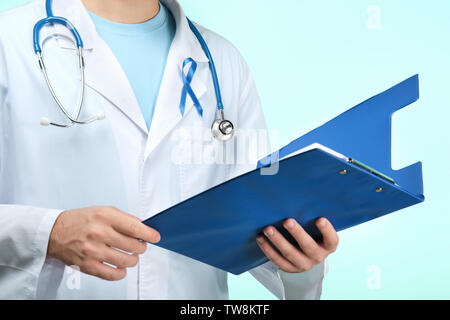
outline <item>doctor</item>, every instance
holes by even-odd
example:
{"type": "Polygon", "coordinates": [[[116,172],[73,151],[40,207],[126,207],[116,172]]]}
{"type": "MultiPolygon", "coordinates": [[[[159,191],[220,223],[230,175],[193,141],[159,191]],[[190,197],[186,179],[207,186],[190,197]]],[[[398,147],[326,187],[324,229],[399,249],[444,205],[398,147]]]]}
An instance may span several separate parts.
{"type": "MultiPolygon", "coordinates": [[[[237,142],[245,132],[267,130],[253,78],[243,58],[229,42],[209,30],[198,27],[213,55],[224,101],[224,112],[235,128],[234,137],[222,142],[211,135],[211,123],[220,117],[207,56],[191,29],[179,4],[174,0],[53,0],[53,15],[66,18],[78,29],[84,45],[85,89],[79,119],[103,119],[87,124],[75,124],[62,128],[48,123],[68,124],[68,118],[57,105],[45,82],[33,48],[33,26],[46,16],[45,0],[35,0],[26,5],[2,14],[0,20],[0,299],[228,299],[227,273],[152,245],[165,236],[139,222],[181,201],[255,167],[256,161],[186,161],[188,157],[213,150],[226,156],[233,150],[239,155],[255,150],[237,142]]],[[[324,237],[322,244],[313,241],[293,219],[283,224],[298,242],[302,252],[289,244],[274,227],[268,226],[263,235],[255,239],[271,261],[249,272],[280,299],[320,299],[323,278],[326,272],[325,258],[337,248],[338,240],[335,230],[327,220],[319,219],[316,224],[324,237]]],[[[72,33],[61,24],[48,24],[39,32],[42,54],[52,86],[70,115],[76,119],[80,84],[77,53],[72,33]]],[[[254,160],[268,152],[258,148],[249,156],[254,160]]]]}

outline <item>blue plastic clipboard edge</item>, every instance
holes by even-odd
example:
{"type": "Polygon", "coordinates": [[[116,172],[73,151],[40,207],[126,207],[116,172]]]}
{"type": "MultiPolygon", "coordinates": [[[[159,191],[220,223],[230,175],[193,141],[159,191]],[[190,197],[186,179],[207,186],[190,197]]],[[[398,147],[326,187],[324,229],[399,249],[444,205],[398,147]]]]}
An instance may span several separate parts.
{"type": "Polygon", "coordinates": [[[319,143],[340,153],[360,161],[394,179],[397,184],[412,194],[423,197],[422,163],[418,162],[399,170],[393,170],[391,166],[391,151],[392,117],[395,112],[419,100],[419,76],[415,75],[393,87],[359,104],[321,126],[293,141],[278,151],[258,161],[258,168],[265,167],[294,152],[314,143],[319,143]]]}

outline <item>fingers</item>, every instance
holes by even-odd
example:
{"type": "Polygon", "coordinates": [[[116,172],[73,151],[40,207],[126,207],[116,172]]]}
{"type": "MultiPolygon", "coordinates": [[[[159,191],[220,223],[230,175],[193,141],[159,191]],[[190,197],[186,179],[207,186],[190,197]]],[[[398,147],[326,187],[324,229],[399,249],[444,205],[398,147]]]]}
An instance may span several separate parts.
{"type": "Polygon", "coordinates": [[[284,222],[284,226],[297,242],[302,250],[306,255],[310,257],[314,257],[318,255],[320,247],[317,243],[301,226],[295,219],[289,219],[284,222]]]}
{"type": "Polygon", "coordinates": [[[320,218],[316,223],[317,227],[321,233],[323,237],[323,242],[322,247],[330,253],[335,251],[339,243],[339,239],[338,235],[336,231],[330,222],[325,218],[320,218]]]}
{"type": "Polygon", "coordinates": [[[269,227],[265,229],[264,233],[269,240],[270,240],[272,244],[278,248],[284,258],[292,264],[299,269],[306,270],[310,269],[312,267],[312,263],[306,255],[300,251],[295,247],[287,240],[284,237],[275,227],[269,227]]]}
{"type": "Polygon", "coordinates": [[[138,255],[125,253],[101,243],[85,243],[81,246],[80,250],[82,261],[84,264],[86,261],[95,260],[99,262],[105,262],[115,266],[118,268],[122,268],[133,267],[137,265],[138,261],[138,255]]]}
{"type": "Polygon", "coordinates": [[[117,281],[125,278],[126,274],[126,269],[121,269],[112,267],[105,264],[99,261],[94,260],[90,260],[85,263],[80,267],[80,271],[87,274],[106,280],[111,281],[117,281]]]}
{"type": "Polygon", "coordinates": [[[96,257],[100,262],[105,262],[112,265],[118,267],[116,268],[122,269],[136,266],[138,262],[138,255],[125,253],[109,247],[105,246],[99,253],[101,253],[96,257]]]}
{"type": "Polygon", "coordinates": [[[282,226],[292,235],[302,250],[298,249],[287,240],[277,229],[272,226],[265,228],[264,232],[265,236],[257,236],[258,245],[270,260],[283,270],[287,272],[300,272],[309,270],[314,266],[322,262],[328,255],[336,250],[339,241],[337,233],[331,223],[326,218],[321,218],[316,221],[317,226],[323,237],[323,243],[319,244],[306,232],[298,222],[293,219],[287,219],[282,226]],[[275,246],[279,252],[274,248],[275,246]]]}
{"type": "Polygon", "coordinates": [[[130,253],[139,254],[143,254],[146,250],[147,246],[146,242],[141,241],[135,238],[129,237],[115,231],[111,229],[107,231],[107,233],[104,238],[105,244],[111,247],[119,249],[130,253]]]}
{"type": "Polygon", "coordinates": [[[107,280],[120,280],[126,276],[126,268],[137,266],[138,260],[138,255],[146,252],[147,244],[139,239],[154,243],[160,241],[160,236],[158,232],[144,225],[138,218],[123,212],[113,207],[91,207],[87,208],[65,211],[66,214],[61,214],[53,229],[48,245],[53,247],[54,257],[68,265],[74,265],[79,266],[82,272],[107,280]],[[59,228],[57,233],[55,228],[59,228]]]}
{"type": "Polygon", "coordinates": [[[126,213],[119,211],[122,214],[114,215],[112,222],[112,227],[117,231],[127,236],[137,239],[141,239],[147,242],[152,243],[158,243],[161,238],[159,232],[145,225],[136,217],[126,213]]]}
{"type": "Polygon", "coordinates": [[[270,260],[284,271],[293,273],[298,271],[297,267],[295,266],[277,252],[272,246],[265,238],[264,236],[258,236],[257,239],[258,244],[261,249],[270,260]]]}

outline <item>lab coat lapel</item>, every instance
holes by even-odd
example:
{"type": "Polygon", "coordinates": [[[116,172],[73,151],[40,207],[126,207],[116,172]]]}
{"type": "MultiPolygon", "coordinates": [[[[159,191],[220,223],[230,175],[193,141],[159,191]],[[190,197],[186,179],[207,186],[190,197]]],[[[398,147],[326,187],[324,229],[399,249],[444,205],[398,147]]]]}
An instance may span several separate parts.
{"type": "Polygon", "coordinates": [[[197,112],[193,105],[192,99],[188,96],[186,103],[184,115],[180,113],[180,104],[181,94],[184,85],[182,79],[182,64],[186,58],[193,58],[198,64],[197,70],[191,83],[191,87],[199,100],[207,91],[206,80],[201,77],[205,68],[209,68],[208,60],[201,47],[197,39],[190,29],[187,22],[186,17],[180,5],[174,0],[162,0],[162,3],[171,11],[176,23],[176,32],[167,60],[166,69],[162,81],[149,135],[145,152],[145,158],[158,146],[177,125],[179,122],[191,112],[197,112]]]}
{"type": "MultiPolygon", "coordinates": [[[[137,100],[125,73],[112,52],[107,45],[100,37],[96,31],[95,26],[86,10],[80,0],[54,0],[53,9],[55,16],[63,16],[70,20],[75,26],[83,39],[84,45],[84,55],[86,67],[85,74],[86,80],[86,84],[93,89],[118,108],[133,122],[146,133],[148,132],[146,124],[137,100]]],[[[58,39],[60,47],[69,49],[73,48],[73,44],[63,38],[58,39]]],[[[70,36],[70,32],[64,27],[57,24],[55,27],[57,33],[70,36]]]]}
{"type": "Polygon", "coordinates": [[[86,64],[86,84],[95,90],[118,108],[131,120],[146,133],[148,132],[146,124],[141,110],[136,97],[126,75],[110,49],[99,39],[99,45],[95,47],[91,54],[87,55],[86,64]]]}

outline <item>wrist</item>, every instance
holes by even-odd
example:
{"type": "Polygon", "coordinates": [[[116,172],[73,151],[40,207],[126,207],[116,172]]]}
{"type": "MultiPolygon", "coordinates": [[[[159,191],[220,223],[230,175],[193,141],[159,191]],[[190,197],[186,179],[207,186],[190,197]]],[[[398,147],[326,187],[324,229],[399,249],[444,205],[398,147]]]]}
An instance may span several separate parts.
{"type": "Polygon", "coordinates": [[[52,258],[57,258],[57,252],[59,251],[60,243],[60,238],[61,240],[60,234],[61,234],[60,230],[63,223],[64,218],[68,212],[69,211],[62,211],[56,219],[53,225],[52,229],[50,233],[47,250],[47,257],[52,258]]]}

